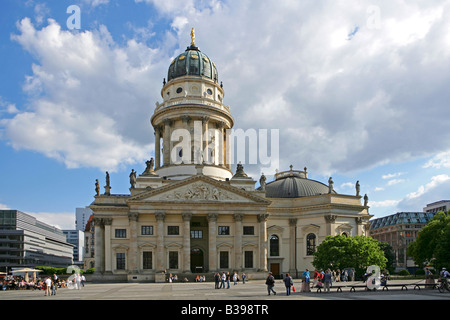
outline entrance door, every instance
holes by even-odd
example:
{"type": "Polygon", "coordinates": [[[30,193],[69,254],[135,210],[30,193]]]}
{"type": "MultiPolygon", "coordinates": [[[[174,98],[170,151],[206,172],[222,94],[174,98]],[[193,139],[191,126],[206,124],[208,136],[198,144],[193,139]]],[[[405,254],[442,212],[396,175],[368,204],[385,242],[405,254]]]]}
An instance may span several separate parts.
{"type": "Polygon", "coordinates": [[[202,250],[197,248],[193,248],[191,251],[191,272],[196,273],[201,273],[205,272],[203,262],[204,264],[204,255],[202,250]]]}
{"type": "Polygon", "coordinates": [[[270,270],[272,273],[274,277],[278,278],[280,275],[280,264],[278,263],[271,263],[270,266],[270,270]]]}

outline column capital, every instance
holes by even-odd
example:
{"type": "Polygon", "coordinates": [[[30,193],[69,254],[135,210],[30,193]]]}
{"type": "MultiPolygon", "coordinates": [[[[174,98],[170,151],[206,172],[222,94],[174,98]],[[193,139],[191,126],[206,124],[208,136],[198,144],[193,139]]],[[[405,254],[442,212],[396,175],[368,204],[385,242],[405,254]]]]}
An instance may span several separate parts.
{"type": "Polygon", "coordinates": [[[269,214],[260,214],[257,216],[258,222],[266,222],[269,216],[269,214]]]}
{"type": "Polygon", "coordinates": [[[129,212],[128,215],[129,221],[138,221],[139,213],[137,212],[129,212]]]}
{"type": "Polygon", "coordinates": [[[169,126],[171,125],[173,121],[171,119],[167,118],[166,118],[162,120],[163,124],[166,126],[168,125],[169,126]]]}
{"type": "Polygon", "coordinates": [[[155,213],[155,216],[156,220],[160,221],[164,221],[166,214],[163,212],[157,212],[159,213],[155,213]]]}
{"type": "Polygon", "coordinates": [[[218,217],[218,213],[209,213],[207,217],[208,221],[211,221],[216,222],[218,217]]]}
{"type": "Polygon", "coordinates": [[[191,119],[192,118],[188,115],[182,115],[181,118],[182,121],[186,123],[189,123],[191,119]]]}
{"type": "Polygon", "coordinates": [[[240,213],[235,213],[237,214],[233,214],[235,215],[233,216],[235,221],[241,222],[243,220],[244,214],[240,213]]]}
{"type": "Polygon", "coordinates": [[[297,218],[290,218],[289,221],[289,225],[292,226],[296,226],[297,224],[297,218]]]}
{"type": "Polygon", "coordinates": [[[182,213],[183,222],[184,221],[191,221],[192,215],[192,213],[182,213]]]}
{"type": "Polygon", "coordinates": [[[336,215],[328,215],[324,216],[324,217],[326,221],[326,222],[330,223],[334,223],[337,217],[336,215]]]}

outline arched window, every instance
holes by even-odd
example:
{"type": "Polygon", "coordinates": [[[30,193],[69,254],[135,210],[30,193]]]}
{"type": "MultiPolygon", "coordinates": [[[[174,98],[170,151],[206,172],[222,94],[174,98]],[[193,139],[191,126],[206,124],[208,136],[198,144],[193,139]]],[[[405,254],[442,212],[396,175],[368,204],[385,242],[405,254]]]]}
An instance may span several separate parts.
{"type": "Polygon", "coordinates": [[[274,235],[273,234],[270,238],[270,256],[279,256],[279,240],[278,236],[274,235]]]}
{"type": "Polygon", "coordinates": [[[306,252],[307,255],[313,255],[315,251],[316,241],[316,235],[313,233],[311,233],[307,235],[306,242],[307,243],[306,252]]]}

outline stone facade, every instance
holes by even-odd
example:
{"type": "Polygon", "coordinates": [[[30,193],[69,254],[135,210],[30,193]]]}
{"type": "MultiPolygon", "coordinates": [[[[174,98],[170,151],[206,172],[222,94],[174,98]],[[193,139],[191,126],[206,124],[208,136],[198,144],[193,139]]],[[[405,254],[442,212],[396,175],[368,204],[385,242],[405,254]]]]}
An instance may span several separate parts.
{"type": "Polygon", "coordinates": [[[346,234],[350,236],[365,234],[369,218],[367,200],[363,205],[358,190],[356,195],[341,195],[334,192],[331,186],[307,179],[307,172],[291,170],[276,175],[276,181],[255,188],[256,182],[245,174],[241,164],[233,176],[230,158],[230,141],[227,132],[235,124],[229,108],[223,104],[224,88],[218,81],[215,66],[194,44],[172,61],[168,78],[161,91],[163,102],[157,103],[151,122],[155,132],[155,159],[148,161],[146,170],[136,177],[130,174],[130,193],[126,195],[111,195],[108,181],[103,195],[98,191],[90,207],[94,213],[95,231],[95,280],[140,281],[165,281],[164,272],[183,276],[228,271],[245,272],[250,279],[263,279],[270,270],[276,275],[289,272],[295,275],[306,268],[311,268],[312,254],[317,246],[327,235],[346,234]],[[305,193],[280,198],[267,196],[279,183],[288,182],[293,178],[295,183],[306,183],[306,190],[315,190],[313,194],[305,193]]]}

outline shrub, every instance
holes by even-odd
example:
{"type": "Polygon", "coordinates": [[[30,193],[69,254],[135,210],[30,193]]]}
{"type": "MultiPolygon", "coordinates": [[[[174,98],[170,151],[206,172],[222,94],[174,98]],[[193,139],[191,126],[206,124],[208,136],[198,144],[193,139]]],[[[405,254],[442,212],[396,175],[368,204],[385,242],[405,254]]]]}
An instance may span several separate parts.
{"type": "Polygon", "coordinates": [[[406,276],[410,275],[409,271],[405,269],[401,270],[400,270],[398,274],[398,275],[402,276],[406,276]]]}

